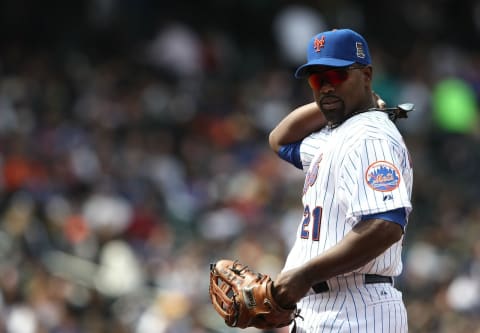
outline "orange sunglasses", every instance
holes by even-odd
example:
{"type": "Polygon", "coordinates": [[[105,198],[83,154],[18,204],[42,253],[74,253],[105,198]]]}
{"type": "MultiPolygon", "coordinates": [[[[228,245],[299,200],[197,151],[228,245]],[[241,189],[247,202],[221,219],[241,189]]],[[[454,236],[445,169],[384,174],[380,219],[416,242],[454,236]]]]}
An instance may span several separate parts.
{"type": "Polygon", "coordinates": [[[352,67],[337,68],[325,70],[324,71],[312,72],[308,77],[308,82],[311,88],[315,90],[319,90],[321,88],[326,84],[329,84],[333,86],[337,86],[342,83],[348,79],[348,71],[356,69],[362,69],[366,67],[354,66],[350,66],[352,67]]]}

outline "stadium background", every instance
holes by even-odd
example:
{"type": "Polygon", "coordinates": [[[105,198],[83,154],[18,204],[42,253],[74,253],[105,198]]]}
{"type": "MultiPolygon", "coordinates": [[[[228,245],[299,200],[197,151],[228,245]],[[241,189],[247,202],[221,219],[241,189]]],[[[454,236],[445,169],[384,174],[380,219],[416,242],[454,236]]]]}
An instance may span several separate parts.
{"type": "Polygon", "coordinates": [[[312,99],[305,82],[293,79],[293,69],[303,61],[306,38],[323,29],[348,26],[362,33],[369,42],[375,68],[375,90],[390,104],[414,102],[418,110],[399,126],[410,148],[415,168],[414,207],[405,242],[405,271],[396,283],[404,292],[412,332],[480,332],[480,185],[478,173],[480,162],[478,107],[480,88],[480,1],[421,0],[389,1],[321,1],[225,0],[195,1],[111,0],[61,1],[2,0],[0,10],[0,331],[11,333],[78,333],[82,332],[185,333],[230,332],[213,310],[208,300],[208,264],[219,257],[238,258],[261,271],[275,275],[281,267],[301,210],[299,199],[303,175],[275,157],[267,145],[268,132],[290,109],[312,99]]]}

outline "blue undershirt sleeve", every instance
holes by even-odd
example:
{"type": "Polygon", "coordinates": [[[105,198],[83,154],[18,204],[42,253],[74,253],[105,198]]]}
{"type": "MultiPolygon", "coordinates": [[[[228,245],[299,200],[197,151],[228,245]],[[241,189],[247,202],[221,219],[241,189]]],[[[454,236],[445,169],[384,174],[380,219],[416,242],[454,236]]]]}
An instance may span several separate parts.
{"type": "Polygon", "coordinates": [[[406,217],[405,208],[400,208],[392,210],[368,215],[366,215],[362,216],[361,220],[376,219],[380,219],[392,222],[399,224],[402,228],[403,229],[405,229],[406,223],[406,217]]]}
{"type": "Polygon", "coordinates": [[[303,166],[301,160],[300,153],[300,149],[301,141],[297,142],[280,146],[278,153],[278,156],[284,160],[292,164],[296,167],[302,170],[303,170],[303,166]]]}

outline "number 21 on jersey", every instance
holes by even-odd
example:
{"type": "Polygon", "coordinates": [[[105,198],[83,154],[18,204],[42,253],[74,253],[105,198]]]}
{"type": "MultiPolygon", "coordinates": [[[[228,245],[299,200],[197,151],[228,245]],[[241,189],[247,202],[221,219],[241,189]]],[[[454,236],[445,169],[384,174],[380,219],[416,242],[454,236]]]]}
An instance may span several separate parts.
{"type": "Polygon", "coordinates": [[[300,235],[302,239],[309,239],[311,233],[311,237],[313,241],[319,241],[322,212],[322,207],[318,206],[311,211],[309,205],[306,205],[304,210],[301,234],[300,235]]]}

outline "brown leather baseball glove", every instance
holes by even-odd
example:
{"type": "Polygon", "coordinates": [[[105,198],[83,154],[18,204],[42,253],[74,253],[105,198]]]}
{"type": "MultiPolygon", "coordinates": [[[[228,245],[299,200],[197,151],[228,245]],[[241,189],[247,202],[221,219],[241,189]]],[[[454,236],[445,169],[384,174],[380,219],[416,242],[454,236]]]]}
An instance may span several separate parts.
{"type": "Polygon", "coordinates": [[[225,322],[228,326],[241,328],[254,327],[261,329],[272,329],[287,326],[294,321],[296,317],[299,317],[299,311],[295,305],[287,309],[279,306],[272,296],[273,281],[270,276],[252,271],[246,266],[235,261],[223,259],[211,264],[209,293],[215,310],[224,318],[225,322]]]}

